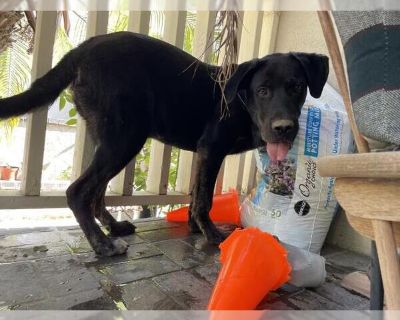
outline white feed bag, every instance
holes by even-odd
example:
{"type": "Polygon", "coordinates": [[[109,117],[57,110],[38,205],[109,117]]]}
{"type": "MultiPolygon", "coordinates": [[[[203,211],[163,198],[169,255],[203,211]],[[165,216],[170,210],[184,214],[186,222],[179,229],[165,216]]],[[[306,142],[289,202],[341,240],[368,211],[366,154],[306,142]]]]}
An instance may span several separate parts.
{"type": "Polygon", "coordinates": [[[268,155],[264,147],[255,151],[257,166],[262,178],[258,184],[255,197],[250,201],[243,203],[241,212],[242,224],[246,226],[255,226],[278,237],[283,242],[315,253],[319,253],[324,241],[337,206],[337,202],[333,194],[334,178],[323,178],[318,175],[316,164],[316,157],[348,153],[353,150],[353,142],[349,122],[343,106],[342,100],[334,90],[327,86],[322,97],[316,101],[308,95],[299,120],[299,132],[289,153],[286,160],[270,166],[268,155]]]}

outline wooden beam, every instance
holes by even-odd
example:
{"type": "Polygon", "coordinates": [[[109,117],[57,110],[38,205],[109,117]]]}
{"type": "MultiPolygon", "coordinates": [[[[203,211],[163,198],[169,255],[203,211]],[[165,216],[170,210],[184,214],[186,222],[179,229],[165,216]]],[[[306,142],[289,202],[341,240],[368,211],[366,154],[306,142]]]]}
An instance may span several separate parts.
{"type": "MultiPolygon", "coordinates": [[[[74,151],[72,175],[72,180],[77,179],[88,167],[92,160],[95,149],[95,144],[92,138],[88,133],[86,123],[84,119],[78,116],[78,121],[76,129],[75,149],[74,151]]],[[[86,37],[90,38],[97,35],[106,34],[107,32],[109,12],[107,11],[94,11],[88,13],[87,32],[86,37]]]]}
{"type": "MultiPolygon", "coordinates": [[[[136,160],[134,157],[129,163],[115,178],[111,180],[110,185],[111,191],[117,194],[124,195],[132,195],[133,190],[134,178],[134,173],[136,160]]],[[[148,34],[149,30],[150,15],[150,11],[145,11],[141,12],[137,11],[131,11],[129,14],[128,31],[144,34],[148,34]]]]}
{"type": "MultiPolygon", "coordinates": [[[[146,183],[146,187],[147,191],[158,194],[166,194],[168,187],[168,181],[171,157],[171,146],[165,145],[156,140],[152,140],[151,147],[151,151],[148,175],[146,183]]],[[[180,48],[183,48],[186,19],[186,11],[167,11],[165,14],[165,20],[163,40],[180,48]]]]}
{"type": "Polygon", "coordinates": [[[400,196],[399,198],[400,183],[400,179],[378,179],[356,178],[337,178],[335,184],[335,195],[341,206],[350,214],[361,218],[372,219],[378,218],[382,220],[393,221],[400,222],[399,207],[400,209],[400,196]],[[359,206],[361,202],[363,206],[359,206]]]}
{"type": "MultiPolygon", "coordinates": [[[[214,29],[215,21],[217,14],[216,12],[205,11],[201,11],[197,13],[196,29],[195,27],[193,46],[193,55],[202,61],[210,62],[212,53],[212,49],[210,46],[211,40],[210,36],[214,29]]],[[[189,151],[181,150],[179,158],[179,163],[177,176],[176,191],[185,193],[187,194],[191,192],[195,180],[196,162],[197,158],[195,154],[189,151]]]]}
{"type": "MultiPolygon", "coordinates": [[[[226,166],[230,167],[229,166],[230,161],[232,161],[231,157],[226,157],[223,163],[222,164],[218,174],[215,188],[214,192],[216,195],[220,194],[225,190],[224,187],[224,181],[226,185],[230,183],[225,181],[225,172],[229,172],[226,170],[226,166]]],[[[243,21],[244,13],[242,10],[239,14],[240,19],[237,33],[238,43],[238,49],[240,52],[241,40],[243,32],[243,21]]],[[[225,53],[225,47],[222,47],[219,54],[218,61],[219,64],[222,64],[224,55],[225,53]]],[[[230,175],[231,174],[227,175],[227,179],[229,179],[230,175]]]]}
{"type": "Polygon", "coordinates": [[[236,190],[238,190],[241,194],[242,190],[242,186],[244,174],[244,169],[245,163],[246,153],[241,153],[240,156],[238,171],[236,186],[236,190]]]}
{"type": "Polygon", "coordinates": [[[149,27],[151,12],[149,11],[132,11],[129,13],[128,30],[129,31],[148,35],[149,31],[149,27]]]}
{"type": "Polygon", "coordinates": [[[165,20],[164,29],[163,40],[178,47],[182,49],[184,44],[184,35],[186,23],[187,11],[165,11],[165,20]]]}
{"type": "MultiPolygon", "coordinates": [[[[372,222],[380,265],[385,294],[387,309],[390,310],[400,310],[400,269],[397,248],[393,230],[392,222],[377,220],[373,220],[372,222]]],[[[394,317],[389,319],[394,319],[398,317],[394,317]]]]}
{"type": "MultiPolygon", "coordinates": [[[[0,210],[5,209],[29,209],[56,208],[68,208],[65,192],[55,192],[49,193],[43,192],[41,196],[31,196],[17,195],[13,193],[1,191],[0,194],[1,201],[0,202],[0,210]]],[[[155,205],[186,204],[190,202],[190,196],[174,192],[169,193],[165,195],[156,195],[144,192],[134,192],[133,195],[125,196],[111,194],[107,194],[105,198],[106,204],[108,206],[124,206],[155,205]]]]}
{"type": "Polygon", "coordinates": [[[261,34],[262,36],[260,40],[259,52],[259,56],[261,57],[271,53],[275,52],[277,33],[278,28],[279,24],[280,12],[274,11],[267,11],[263,13],[263,17],[262,21],[261,34]]]}
{"type": "Polygon", "coordinates": [[[378,179],[382,178],[393,179],[400,179],[400,152],[380,152],[376,153],[372,153],[337,155],[324,157],[317,160],[317,166],[320,175],[324,177],[331,177],[342,178],[346,177],[353,178],[374,178],[378,179]]]}
{"type": "MultiPolygon", "coordinates": [[[[48,110],[47,108],[42,108],[27,116],[23,169],[22,191],[26,195],[36,196],[40,195],[42,171],[48,110]]],[[[57,24],[57,12],[51,11],[39,11],[37,15],[37,19],[34,46],[32,72],[32,80],[39,78],[49,71],[52,66],[53,50],[57,24]]]]}
{"type": "Polygon", "coordinates": [[[255,186],[256,182],[256,165],[255,161],[254,152],[253,151],[249,151],[245,153],[245,162],[243,172],[242,190],[246,193],[249,194],[255,186]]]}
{"type": "MultiPolygon", "coordinates": [[[[239,63],[247,61],[259,56],[261,39],[261,33],[263,25],[264,12],[252,11],[246,11],[243,15],[243,24],[240,41],[239,54],[239,63]]],[[[238,188],[238,192],[242,190],[243,172],[245,157],[246,156],[238,155],[226,157],[225,172],[229,172],[229,175],[225,175],[223,183],[223,190],[227,190],[230,188],[238,188]]]]}
{"type": "Polygon", "coordinates": [[[223,186],[222,190],[225,192],[232,188],[237,190],[239,192],[242,190],[241,186],[243,178],[244,158],[244,153],[240,154],[237,154],[226,157],[225,162],[225,166],[224,170],[226,174],[224,176],[223,182],[223,186]]]}
{"type": "Polygon", "coordinates": [[[175,190],[182,193],[189,194],[192,190],[195,180],[195,176],[197,165],[197,154],[189,151],[181,150],[180,152],[176,186],[175,190]]]}
{"type": "Polygon", "coordinates": [[[193,47],[193,55],[201,61],[210,62],[212,54],[212,48],[210,45],[213,39],[214,27],[217,15],[217,12],[213,11],[198,11],[197,14],[196,26],[194,34],[193,47]]]}
{"type": "Polygon", "coordinates": [[[168,183],[169,171],[171,159],[171,146],[162,144],[162,143],[156,140],[152,140],[151,145],[150,154],[150,158],[148,176],[146,182],[146,191],[156,194],[166,194],[168,189],[168,183]]]}
{"type": "Polygon", "coordinates": [[[218,174],[214,191],[214,194],[217,195],[221,194],[223,191],[223,186],[224,176],[225,170],[226,158],[225,158],[221,166],[218,174]]]}
{"type": "Polygon", "coordinates": [[[243,20],[243,30],[241,34],[240,48],[239,53],[239,63],[247,61],[259,56],[259,52],[261,39],[261,31],[262,31],[264,12],[258,12],[248,11],[244,13],[243,20]]]}
{"type": "Polygon", "coordinates": [[[136,164],[136,160],[134,157],[128,164],[116,177],[111,180],[109,185],[111,193],[112,192],[121,195],[132,195],[133,190],[134,178],[134,173],[136,164]]]}

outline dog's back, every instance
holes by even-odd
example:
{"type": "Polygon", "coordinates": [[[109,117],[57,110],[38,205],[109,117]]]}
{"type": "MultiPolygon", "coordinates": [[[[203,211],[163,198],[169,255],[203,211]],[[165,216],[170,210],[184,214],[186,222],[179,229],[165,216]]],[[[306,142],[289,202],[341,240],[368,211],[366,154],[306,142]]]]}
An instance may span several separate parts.
{"type": "Polygon", "coordinates": [[[100,112],[105,114],[118,113],[116,101],[112,111],[98,109],[103,107],[103,100],[108,99],[123,98],[130,101],[129,106],[124,106],[123,115],[123,120],[136,123],[137,118],[146,123],[149,130],[149,136],[185,149],[194,150],[207,122],[215,114],[220,96],[220,90],[215,80],[216,67],[201,62],[187,53],[165,42],[142,35],[128,32],[122,32],[94,38],[83,45],[85,49],[85,61],[81,65],[73,87],[77,98],[78,111],[86,118],[90,118],[90,109],[95,108],[94,112],[100,112]],[[88,102],[85,106],[86,99],[97,100],[88,102]]]}
{"type": "Polygon", "coordinates": [[[0,119],[23,114],[48,105],[57,98],[61,91],[71,84],[74,94],[74,99],[79,113],[89,122],[93,122],[94,136],[100,135],[98,122],[105,118],[117,125],[121,121],[128,121],[132,123],[139,121],[149,130],[149,136],[180,147],[193,150],[209,118],[214,115],[217,102],[220,98],[220,91],[213,78],[217,68],[203,63],[187,53],[165,42],[147,36],[129,32],[120,32],[91,38],[67,54],[58,65],[41,78],[35,81],[29,90],[16,96],[0,100],[0,119]]]}

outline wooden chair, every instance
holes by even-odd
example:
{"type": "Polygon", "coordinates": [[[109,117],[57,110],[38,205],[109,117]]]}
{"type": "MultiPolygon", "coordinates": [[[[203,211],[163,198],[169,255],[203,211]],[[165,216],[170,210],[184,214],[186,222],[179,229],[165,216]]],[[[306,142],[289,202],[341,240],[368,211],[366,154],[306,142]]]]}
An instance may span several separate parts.
{"type": "Polygon", "coordinates": [[[345,211],[348,220],[352,227],[361,234],[375,241],[378,254],[386,300],[387,309],[400,310],[400,268],[398,258],[397,248],[400,244],[400,152],[369,153],[368,144],[359,132],[354,119],[346,77],[337,39],[330,14],[326,11],[320,11],[318,14],[337,78],[339,86],[350,121],[356,144],[360,154],[346,155],[322,158],[317,163],[320,175],[324,177],[336,177],[335,192],[338,201],[345,211]]]}
{"type": "Polygon", "coordinates": [[[349,222],[354,229],[364,236],[376,242],[386,299],[388,309],[400,310],[400,268],[398,260],[397,248],[400,244],[400,152],[384,152],[382,153],[373,153],[346,155],[322,158],[318,162],[318,169],[321,176],[336,177],[335,190],[336,198],[345,211],[349,222]]]}

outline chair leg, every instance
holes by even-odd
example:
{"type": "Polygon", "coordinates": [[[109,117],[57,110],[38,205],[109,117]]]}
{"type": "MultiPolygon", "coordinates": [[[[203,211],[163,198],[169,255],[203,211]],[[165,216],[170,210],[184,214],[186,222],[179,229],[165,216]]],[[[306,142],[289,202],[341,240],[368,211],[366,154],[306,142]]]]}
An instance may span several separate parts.
{"type": "Polygon", "coordinates": [[[375,241],[371,241],[371,267],[370,280],[371,284],[370,297],[370,310],[383,310],[384,298],[384,292],[381,273],[377,251],[376,245],[375,241]]]}
{"type": "Polygon", "coordinates": [[[382,277],[386,299],[387,307],[390,310],[400,310],[400,269],[398,261],[397,247],[396,244],[393,230],[392,223],[388,221],[374,220],[372,221],[374,232],[374,236],[376,243],[380,265],[382,273],[382,277]]]}

